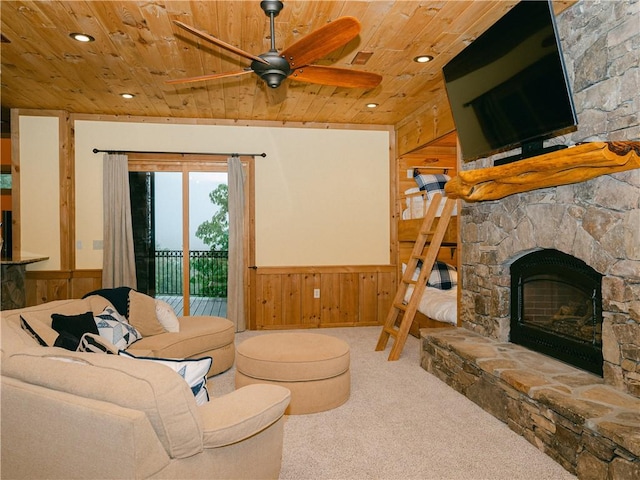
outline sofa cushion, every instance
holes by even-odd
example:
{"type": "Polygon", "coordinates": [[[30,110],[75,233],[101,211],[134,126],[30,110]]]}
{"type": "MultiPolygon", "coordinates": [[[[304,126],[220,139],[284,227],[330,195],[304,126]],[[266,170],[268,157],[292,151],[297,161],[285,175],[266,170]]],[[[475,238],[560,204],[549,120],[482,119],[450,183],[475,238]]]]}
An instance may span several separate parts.
{"type": "Polygon", "coordinates": [[[99,355],[67,351],[57,348],[32,347],[4,358],[1,365],[2,374],[25,382],[54,390],[103,401],[145,412],[165,450],[173,458],[186,458],[202,451],[202,425],[195,399],[186,383],[179,375],[164,366],[149,362],[143,362],[117,355],[99,355]]]}
{"type": "Polygon", "coordinates": [[[20,322],[22,329],[28,333],[40,346],[53,346],[59,334],[52,328],[39,320],[35,317],[26,313],[20,316],[20,322]]]}
{"type": "Polygon", "coordinates": [[[124,318],[120,316],[118,312],[108,306],[104,311],[95,317],[95,323],[99,332],[99,335],[119,349],[125,349],[130,345],[142,337],[140,333],[132,326],[128,324],[124,318]]]}
{"type": "Polygon", "coordinates": [[[72,300],[63,300],[50,302],[18,310],[3,312],[3,316],[12,314],[12,312],[18,312],[20,316],[24,316],[28,315],[30,319],[35,319],[50,327],[52,326],[52,314],[69,315],[77,315],[92,310],[92,304],[87,300],[82,300],[74,299],[72,300]]]}
{"type": "Polygon", "coordinates": [[[88,311],[84,313],[72,315],[52,314],[52,328],[57,332],[61,334],[65,333],[64,337],[69,339],[69,345],[65,344],[65,348],[72,350],[76,350],[79,344],[81,337],[86,333],[100,334],[99,333],[92,311],[88,311]]]}
{"type": "Polygon", "coordinates": [[[73,314],[85,312],[91,308],[90,303],[74,299],[68,300],[59,300],[20,309],[6,310],[2,311],[0,315],[1,346],[3,355],[7,355],[25,348],[29,348],[39,344],[37,340],[28,331],[23,328],[21,316],[29,320],[29,324],[32,325],[31,320],[35,319],[50,329],[49,333],[51,336],[50,345],[53,345],[58,335],[51,327],[51,313],[73,314]]]}
{"type": "Polygon", "coordinates": [[[156,302],[154,298],[134,290],[129,291],[129,308],[128,319],[129,323],[137,329],[143,337],[151,336],[161,334],[167,332],[157,318],[156,311],[156,302]]]}
{"type": "Polygon", "coordinates": [[[135,345],[135,349],[147,349],[152,351],[154,357],[173,358],[192,358],[197,357],[204,353],[234,343],[235,329],[232,322],[221,317],[199,316],[180,317],[180,331],[175,333],[165,333],[149,337],[145,337],[137,341],[135,345]]]}
{"type": "Polygon", "coordinates": [[[213,360],[210,356],[199,359],[169,359],[150,357],[136,356],[124,351],[120,351],[119,354],[130,358],[159,363],[168,367],[180,375],[185,381],[190,388],[196,400],[196,405],[203,405],[209,401],[209,395],[206,387],[207,375],[212,364],[213,360]]]}

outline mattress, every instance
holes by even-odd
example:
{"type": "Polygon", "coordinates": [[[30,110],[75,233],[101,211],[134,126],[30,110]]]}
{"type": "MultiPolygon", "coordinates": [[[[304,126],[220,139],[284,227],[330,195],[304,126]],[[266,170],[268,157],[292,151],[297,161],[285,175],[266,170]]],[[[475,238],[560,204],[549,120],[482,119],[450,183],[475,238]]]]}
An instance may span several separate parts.
{"type": "MultiPolygon", "coordinates": [[[[417,310],[431,319],[455,325],[457,324],[457,289],[455,288],[444,290],[426,286],[417,309],[417,310]]],[[[414,288],[411,284],[407,289],[404,300],[408,303],[414,288]]]]}

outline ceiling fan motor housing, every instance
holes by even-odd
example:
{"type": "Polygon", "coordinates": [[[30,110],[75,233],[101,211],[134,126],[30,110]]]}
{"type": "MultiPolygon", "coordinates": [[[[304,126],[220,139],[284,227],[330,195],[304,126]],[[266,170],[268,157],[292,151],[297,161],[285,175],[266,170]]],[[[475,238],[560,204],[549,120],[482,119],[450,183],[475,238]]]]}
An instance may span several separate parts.
{"type": "Polygon", "coordinates": [[[262,78],[269,87],[276,88],[280,86],[281,82],[287,78],[291,73],[291,68],[287,60],[283,57],[279,55],[277,51],[270,51],[258,56],[267,61],[269,65],[264,64],[254,60],[251,64],[251,68],[256,74],[262,78]]]}

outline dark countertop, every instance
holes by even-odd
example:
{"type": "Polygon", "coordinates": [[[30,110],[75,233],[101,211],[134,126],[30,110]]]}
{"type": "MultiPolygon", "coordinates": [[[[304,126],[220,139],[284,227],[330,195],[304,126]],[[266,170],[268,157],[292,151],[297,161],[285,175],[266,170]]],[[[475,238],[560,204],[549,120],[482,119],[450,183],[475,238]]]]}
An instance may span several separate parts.
{"type": "Polygon", "coordinates": [[[46,256],[23,256],[19,258],[7,259],[0,259],[0,265],[24,265],[37,262],[44,261],[50,258],[46,256]]]}

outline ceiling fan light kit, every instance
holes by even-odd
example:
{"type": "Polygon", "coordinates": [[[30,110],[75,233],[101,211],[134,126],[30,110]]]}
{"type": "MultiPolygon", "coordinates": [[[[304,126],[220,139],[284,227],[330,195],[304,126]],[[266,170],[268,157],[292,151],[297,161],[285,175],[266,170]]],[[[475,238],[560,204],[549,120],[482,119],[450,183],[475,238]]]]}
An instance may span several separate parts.
{"type": "Polygon", "coordinates": [[[361,27],[359,21],[353,17],[341,17],[313,31],[279,53],[275,45],[275,18],[284,6],[283,1],[271,0],[262,0],[259,5],[270,20],[270,33],[271,47],[269,51],[256,56],[195,28],[176,20],[173,22],[178,26],[203,39],[236,54],[251,60],[250,67],[239,71],[213,74],[166,81],[170,84],[180,84],[238,76],[253,72],[264,81],[267,86],[273,89],[278,88],[287,77],[299,81],[330,86],[371,89],[377,87],[383,78],[378,74],[336,67],[313,65],[315,61],[345,45],[358,35],[361,27]]]}

